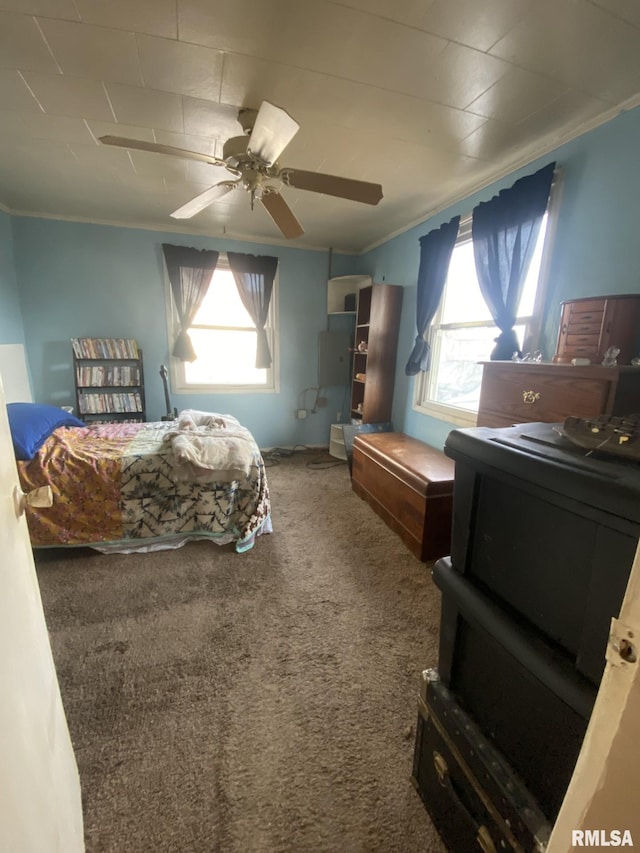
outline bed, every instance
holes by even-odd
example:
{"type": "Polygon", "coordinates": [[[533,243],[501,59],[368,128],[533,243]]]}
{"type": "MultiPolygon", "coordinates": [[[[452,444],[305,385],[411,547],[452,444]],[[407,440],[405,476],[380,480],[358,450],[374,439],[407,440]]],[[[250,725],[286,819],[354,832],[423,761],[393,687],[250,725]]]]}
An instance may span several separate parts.
{"type": "Polygon", "coordinates": [[[59,408],[28,403],[9,403],[7,409],[21,485],[24,493],[48,485],[53,491],[52,507],[27,509],[27,522],[33,547],[91,547],[103,552],[128,553],[179,547],[194,539],[207,539],[219,544],[234,543],[237,553],[251,549],[258,535],[272,532],[270,500],[264,461],[252,434],[230,415],[184,410],[175,420],[149,423],[101,423],[87,425],[59,408]]]}

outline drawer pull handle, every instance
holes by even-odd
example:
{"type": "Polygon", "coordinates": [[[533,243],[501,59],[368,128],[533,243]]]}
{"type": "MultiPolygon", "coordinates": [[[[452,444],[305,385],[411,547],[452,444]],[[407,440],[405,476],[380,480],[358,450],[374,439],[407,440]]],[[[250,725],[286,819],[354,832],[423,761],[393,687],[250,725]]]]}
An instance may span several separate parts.
{"type": "Polygon", "coordinates": [[[541,394],[532,390],[524,391],[522,393],[523,402],[526,404],[532,405],[541,398],[541,394]]]}
{"type": "Polygon", "coordinates": [[[447,789],[453,801],[458,807],[463,815],[473,827],[476,834],[476,840],[480,849],[485,853],[496,853],[496,848],[490,833],[484,824],[478,824],[461,799],[455,789],[449,774],[447,763],[443,756],[438,752],[434,750],[433,755],[434,764],[440,785],[447,789]]]}

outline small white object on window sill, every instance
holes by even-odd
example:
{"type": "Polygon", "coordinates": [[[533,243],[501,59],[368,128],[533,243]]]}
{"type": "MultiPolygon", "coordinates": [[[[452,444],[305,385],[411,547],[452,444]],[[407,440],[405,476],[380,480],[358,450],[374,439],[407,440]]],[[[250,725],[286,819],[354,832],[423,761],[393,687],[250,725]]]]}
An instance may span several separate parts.
{"type": "Polygon", "coordinates": [[[578,357],[571,360],[571,365],[576,366],[587,366],[591,364],[591,360],[587,358],[582,358],[578,357]]]}

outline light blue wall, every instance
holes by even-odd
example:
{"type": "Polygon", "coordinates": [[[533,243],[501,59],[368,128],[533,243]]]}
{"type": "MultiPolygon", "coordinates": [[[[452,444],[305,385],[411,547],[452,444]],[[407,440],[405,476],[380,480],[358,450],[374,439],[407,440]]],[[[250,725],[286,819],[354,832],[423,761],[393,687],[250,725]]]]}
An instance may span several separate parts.
{"type": "Polygon", "coordinates": [[[13,344],[24,343],[24,334],[15,269],[12,228],[12,217],[0,211],[0,344],[13,344]]]}
{"type": "Polygon", "coordinates": [[[417,413],[412,408],[414,378],[405,377],[404,368],[415,339],[416,284],[419,260],[419,238],[457,214],[467,215],[478,202],[486,200],[521,177],[554,160],[563,171],[562,189],[559,201],[559,217],[551,261],[548,294],[543,327],[543,351],[546,360],[555,353],[561,302],[566,299],[591,295],[640,293],[640,167],[640,107],[576,139],[406,232],[363,256],[362,267],[376,280],[399,284],[405,287],[393,409],[394,427],[440,448],[454,425],[417,413]]]}
{"type": "Polygon", "coordinates": [[[304,420],[295,420],[295,409],[312,406],[315,395],[310,392],[299,402],[301,391],[317,385],[317,333],[327,328],[326,293],[329,253],[184,235],[44,219],[15,217],[13,221],[15,264],[35,400],[61,405],[74,404],[70,338],[77,336],[133,337],[143,349],[148,419],[158,419],[165,411],[162,383],[158,372],[161,364],[168,364],[169,350],[165,312],[165,283],[161,244],[165,242],[191,246],[279,256],[280,392],[276,394],[172,394],[172,403],[180,409],[188,407],[232,413],[253,432],[261,447],[297,444],[327,445],[330,426],[343,402],[344,390],[336,387],[325,391],[329,404],[304,420]]]}

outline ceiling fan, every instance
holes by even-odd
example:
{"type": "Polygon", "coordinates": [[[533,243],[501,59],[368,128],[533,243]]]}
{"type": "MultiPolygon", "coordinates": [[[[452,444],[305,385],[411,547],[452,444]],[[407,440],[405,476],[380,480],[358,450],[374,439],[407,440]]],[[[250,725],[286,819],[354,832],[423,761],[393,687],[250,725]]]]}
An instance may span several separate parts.
{"type": "Polygon", "coordinates": [[[234,178],[220,181],[170,214],[177,219],[190,218],[234,189],[243,188],[249,192],[252,210],[256,199],[262,204],[286,239],[298,237],[305,233],[280,191],[281,185],[333,196],[376,206],[382,198],[382,185],[320,173],[280,166],[277,160],[298,131],[300,126],[286,111],[264,100],[258,110],[241,108],[237,117],[245,134],[228,139],[224,144],[222,159],[204,154],[170,146],[109,135],[100,137],[100,142],[104,144],[171,155],[224,167],[234,178]]]}

